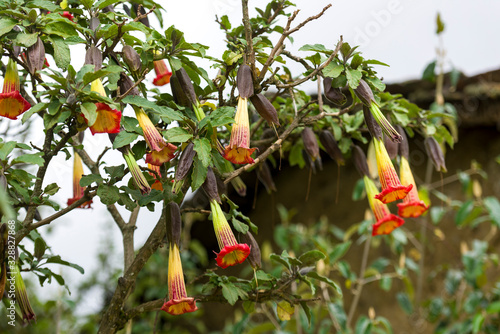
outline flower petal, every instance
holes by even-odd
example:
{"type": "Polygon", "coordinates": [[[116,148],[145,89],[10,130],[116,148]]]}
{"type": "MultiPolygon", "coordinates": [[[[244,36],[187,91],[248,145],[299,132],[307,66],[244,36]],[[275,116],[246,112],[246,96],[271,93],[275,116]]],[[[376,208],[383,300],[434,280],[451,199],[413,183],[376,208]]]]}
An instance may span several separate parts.
{"type": "Polygon", "coordinates": [[[397,204],[398,208],[398,212],[399,216],[407,218],[411,217],[415,218],[420,216],[421,215],[426,211],[427,211],[428,207],[422,200],[417,200],[419,201],[409,201],[411,202],[404,201],[403,203],[399,203],[397,204]]]}
{"type": "Polygon", "coordinates": [[[238,264],[244,262],[250,253],[251,249],[247,244],[237,244],[233,245],[229,245],[224,247],[217,255],[216,261],[218,266],[224,269],[229,266],[233,266],[238,264]]]}
{"type": "Polygon", "coordinates": [[[412,189],[413,185],[409,184],[411,185],[405,186],[401,185],[395,186],[390,186],[386,188],[381,192],[375,196],[375,198],[387,204],[397,200],[405,198],[409,191],[412,189]]]}
{"type": "Polygon", "coordinates": [[[94,136],[97,133],[120,133],[120,125],[122,112],[115,109],[111,109],[107,104],[103,103],[96,103],[97,111],[96,109],[97,115],[95,123],[90,127],[91,132],[94,136]]]}
{"type": "Polygon", "coordinates": [[[146,162],[149,164],[153,165],[160,166],[164,163],[169,161],[175,157],[175,152],[177,148],[176,146],[170,143],[168,143],[160,150],[162,151],[156,151],[154,150],[146,154],[146,162]]]}
{"type": "Polygon", "coordinates": [[[376,222],[372,227],[373,227],[372,234],[373,236],[378,235],[385,235],[389,234],[395,229],[399,227],[404,224],[404,220],[401,218],[393,214],[388,214],[381,219],[376,222]]]}
{"type": "Polygon", "coordinates": [[[179,299],[172,299],[167,302],[165,302],[161,309],[166,312],[172,315],[180,315],[186,313],[193,312],[197,310],[196,302],[194,298],[190,297],[187,297],[179,299]]]}
{"type": "Polygon", "coordinates": [[[31,104],[24,99],[19,92],[20,91],[15,90],[7,93],[0,93],[0,116],[6,117],[15,120],[20,115],[26,111],[31,107],[31,104]]]}
{"type": "Polygon", "coordinates": [[[256,149],[257,148],[251,148],[235,147],[231,148],[230,146],[227,146],[224,151],[224,158],[229,161],[236,164],[251,164],[255,162],[251,156],[252,154],[256,149]]]}

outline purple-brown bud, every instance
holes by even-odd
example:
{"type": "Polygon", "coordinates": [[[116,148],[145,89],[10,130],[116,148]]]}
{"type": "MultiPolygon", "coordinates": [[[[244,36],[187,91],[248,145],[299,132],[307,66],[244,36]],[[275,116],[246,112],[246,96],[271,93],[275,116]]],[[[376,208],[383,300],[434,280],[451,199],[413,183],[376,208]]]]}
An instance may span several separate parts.
{"type": "Polygon", "coordinates": [[[28,48],[26,54],[27,54],[26,59],[28,67],[31,73],[35,73],[43,68],[45,61],[45,50],[44,45],[40,38],[41,37],[37,37],[37,41],[32,45],[28,48]]]}
{"type": "Polygon", "coordinates": [[[242,241],[245,243],[250,246],[250,253],[247,259],[254,270],[255,270],[261,267],[262,263],[261,256],[261,252],[258,244],[254,238],[250,231],[249,230],[246,234],[242,234],[242,241]]]}
{"type": "Polygon", "coordinates": [[[101,69],[102,67],[102,54],[100,50],[96,47],[95,46],[91,46],[86,52],[85,58],[85,62],[84,64],[86,65],[91,64],[89,65],[94,65],[94,70],[97,71],[101,69]]]}
{"type": "Polygon", "coordinates": [[[427,137],[425,140],[425,144],[426,150],[428,155],[432,161],[436,169],[436,171],[447,172],[447,169],[445,165],[444,155],[440,145],[439,144],[435,139],[434,137],[427,137]]]}
{"type": "Polygon", "coordinates": [[[396,158],[398,154],[398,149],[399,143],[393,141],[386,136],[384,136],[384,144],[385,146],[390,159],[392,160],[396,158]]]}
{"type": "Polygon", "coordinates": [[[243,98],[248,98],[254,95],[254,89],[253,84],[252,71],[251,69],[248,65],[244,64],[239,67],[237,74],[237,87],[239,92],[239,96],[243,98]]]}
{"type": "Polygon", "coordinates": [[[366,105],[363,105],[363,109],[364,119],[368,129],[373,138],[380,139],[382,139],[382,130],[379,124],[377,123],[370,110],[366,105]]]}
{"type": "Polygon", "coordinates": [[[264,185],[266,189],[266,190],[269,194],[274,191],[276,193],[277,189],[273,180],[270,168],[266,161],[263,161],[259,166],[257,173],[257,175],[259,179],[264,185]]]}
{"type": "MultiPolygon", "coordinates": [[[[123,94],[127,92],[130,88],[134,86],[134,82],[123,72],[120,72],[120,77],[118,81],[118,85],[120,89],[120,94],[123,94]]],[[[133,95],[138,96],[140,95],[139,90],[135,86],[129,93],[128,95],[133,95]]]]}
{"type": "Polygon", "coordinates": [[[317,159],[320,158],[319,146],[315,135],[312,129],[308,127],[305,127],[302,132],[302,139],[304,144],[304,148],[306,152],[310,157],[313,162],[317,159]]]}
{"type": "Polygon", "coordinates": [[[278,126],[280,125],[278,115],[276,110],[270,101],[263,95],[259,93],[250,97],[250,100],[257,111],[262,118],[267,121],[269,125],[274,124],[278,126]]]}
{"type": "Polygon", "coordinates": [[[181,106],[187,107],[191,107],[190,101],[189,100],[180,85],[180,82],[175,72],[174,72],[170,79],[170,85],[172,93],[174,100],[175,103],[181,106]]]}
{"type": "Polygon", "coordinates": [[[183,92],[190,103],[192,105],[198,105],[198,100],[194,90],[194,88],[190,78],[184,68],[180,68],[179,70],[175,71],[176,76],[179,82],[180,87],[183,92]]]}
{"type": "Polygon", "coordinates": [[[181,235],[181,231],[182,225],[180,209],[177,203],[175,202],[171,202],[167,205],[169,206],[170,214],[170,229],[167,236],[169,239],[169,241],[175,244],[179,247],[180,245],[181,235]]]}
{"type": "Polygon", "coordinates": [[[193,163],[193,160],[196,153],[196,151],[194,151],[194,145],[191,141],[185,148],[182,153],[177,167],[174,179],[176,181],[180,181],[184,179],[187,175],[193,163]]]}
{"type": "Polygon", "coordinates": [[[365,105],[369,107],[371,107],[372,100],[373,102],[374,100],[374,96],[372,91],[368,84],[362,79],[361,79],[357,88],[354,90],[356,95],[361,101],[365,105]]]}
{"type": "Polygon", "coordinates": [[[217,180],[212,168],[208,167],[207,174],[206,178],[202,186],[204,190],[209,198],[209,200],[215,200],[219,203],[221,203],[221,200],[218,191],[217,180]]]}
{"type": "Polygon", "coordinates": [[[362,149],[358,146],[354,144],[352,151],[353,161],[354,159],[354,164],[361,176],[365,176],[370,177],[369,169],[368,166],[366,156],[362,149]]]}
{"type": "Polygon", "coordinates": [[[139,72],[141,69],[142,65],[140,56],[134,48],[128,45],[125,45],[122,50],[124,60],[127,65],[132,72],[139,72]]]}
{"type": "Polygon", "coordinates": [[[408,139],[404,130],[401,126],[398,125],[396,128],[398,132],[401,136],[401,141],[399,144],[399,152],[400,156],[406,158],[407,162],[409,159],[409,146],[408,139]]]}
{"type": "Polygon", "coordinates": [[[345,95],[343,94],[341,89],[332,87],[332,83],[333,79],[330,77],[325,77],[323,82],[324,86],[324,94],[327,100],[338,106],[341,106],[345,104],[347,99],[345,95]]]}
{"type": "Polygon", "coordinates": [[[345,164],[345,160],[340,149],[336,140],[331,132],[327,130],[324,130],[320,132],[319,139],[325,150],[333,160],[335,160],[338,165],[343,165],[345,164]]]}
{"type": "MultiPolygon", "coordinates": [[[[136,3],[132,3],[132,8],[136,17],[141,15],[145,15],[146,13],[146,12],[143,6],[136,3]]],[[[145,16],[138,20],[142,23],[147,27],[149,28],[150,27],[149,20],[147,16],[145,16]]]]}

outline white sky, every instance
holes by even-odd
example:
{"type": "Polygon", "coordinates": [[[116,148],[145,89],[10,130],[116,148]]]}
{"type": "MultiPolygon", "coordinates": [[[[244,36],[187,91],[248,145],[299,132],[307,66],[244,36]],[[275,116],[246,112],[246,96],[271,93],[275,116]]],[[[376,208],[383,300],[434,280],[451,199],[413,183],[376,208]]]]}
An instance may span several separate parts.
{"type": "MultiPolygon", "coordinates": [[[[392,67],[378,67],[386,82],[396,82],[420,77],[425,66],[434,59],[437,40],[435,33],[436,12],[440,12],[446,27],[443,37],[449,58],[459,70],[471,75],[500,67],[500,44],[495,37],[500,31],[500,1],[489,0],[467,1],[463,0],[419,1],[380,0],[348,1],[333,1],[333,5],[321,19],[311,22],[300,32],[293,35],[295,42],[293,46],[288,45],[289,50],[297,50],[301,45],[320,43],[332,49],[341,34],[350,45],[363,44],[360,49],[366,58],[381,60],[392,67]]],[[[120,235],[103,205],[95,198],[92,210],[77,210],[52,223],[54,233],[48,233],[48,227],[40,228],[40,233],[46,237],[54,252],[62,255],[63,259],[80,264],[88,273],[96,268],[96,254],[101,247],[112,248],[106,238],[114,240],[114,253],[122,249],[120,235]]],[[[223,35],[214,20],[215,15],[229,15],[233,26],[242,19],[238,0],[193,0],[189,1],[167,0],[161,2],[167,10],[165,17],[165,28],[173,24],[185,33],[187,42],[198,42],[210,46],[209,55],[220,56],[224,50],[223,35]]],[[[57,182],[65,186],[54,199],[64,206],[68,197],[72,197],[72,160],[68,161],[60,154],[50,167],[52,172],[46,183],[57,182]]],[[[139,217],[136,239],[136,248],[141,246],[156,222],[159,212],[151,213],[144,208],[139,217]]],[[[295,23],[321,11],[330,1],[318,0],[296,0],[297,8],[302,9],[295,23]]],[[[106,135],[91,136],[87,131],[85,143],[94,159],[105,144],[111,146],[106,135]]],[[[89,293],[85,301],[84,312],[95,312],[100,308],[101,296],[97,293],[89,293]]],[[[75,287],[83,277],[74,270],[62,268],[70,288],[75,287]]],[[[84,62],[74,51],[72,63],[77,69],[84,62]]],[[[106,156],[119,164],[121,156],[114,151],[106,156]]],[[[264,7],[266,0],[250,1],[250,7],[264,7]]],[[[122,267],[121,257],[116,255],[116,267],[122,267]]],[[[170,92],[170,88],[166,86],[159,89],[170,92]]],[[[42,216],[47,216],[50,211],[42,211],[42,216]]],[[[314,89],[313,85],[303,89],[314,89]]],[[[302,57],[308,53],[299,53],[302,57]]]]}

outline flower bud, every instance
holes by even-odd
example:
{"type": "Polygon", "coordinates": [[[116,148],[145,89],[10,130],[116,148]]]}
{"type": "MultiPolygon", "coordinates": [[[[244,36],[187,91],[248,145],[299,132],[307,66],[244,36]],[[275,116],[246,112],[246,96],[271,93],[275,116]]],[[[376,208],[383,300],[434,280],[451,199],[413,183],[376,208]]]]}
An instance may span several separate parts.
{"type": "Polygon", "coordinates": [[[219,203],[221,203],[221,200],[219,196],[217,182],[216,177],[212,169],[213,168],[208,167],[207,174],[206,178],[202,186],[204,190],[209,198],[209,200],[215,200],[219,203]]]}
{"type": "Polygon", "coordinates": [[[185,148],[180,157],[179,162],[177,166],[174,178],[173,192],[175,193],[179,192],[182,186],[183,182],[182,182],[187,175],[193,163],[193,160],[196,153],[194,150],[194,145],[191,141],[185,148]]]}
{"type": "Polygon", "coordinates": [[[405,158],[408,162],[409,158],[409,146],[408,139],[404,130],[401,126],[398,125],[396,128],[398,132],[401,136],[401,141],[399,144],[399,152],[400,156],[405,158]]]}
{"type": "Polygon", "coordinates": [[[94,70],[97,71],[101,69],[102,67],[102,54],[100,50],[96,47],[95,46],[91,46],[86,52],[85,58],[85,62],[84,64],[86,65],[91,64],[89,65],[94,65],[94,70]]]}
{"type": "MultiPolygon", "coordinates": [[[[132,4],[132,8],[133,10],[135,15],[137,16],[146,14],[146,12],[143,6],[136,3],[134,3],[132,4]]],[[[147,27],[149,28],[150,27],[149,20],[147,16],[146,16],[138,20],[142,23],[147,27]]]]}
{"type": "Polygon", "coordinates": [[[427,137],[425,140],[425,144],[426,150],[428,155],[432,161],[436,169],[436,171],[447,172],[447,170],[445,164],[444,155],[440,145],[439,144],[435,139],[434,137],[427,137]]]}
{"type": "Polygon", "coordinates": [[[41,37],[37,37],[37,41],[31,46],[27,50],[27,56],[26,58],[28,67],[31,73],[35,73],[43,68],[45,61],[45,50],[44,45],[40,38],[41,37]]]}
{"type": "Polygon", "coordinates": [[[176,74],[175,73],[171,76],[170,80],[170,84],[172,93],[174,100],[175,103],[181,106],[186,107],[191,107],[190,102],[187,97],[182,88],[176,74]]]}
{"type": "Polygon", "coordinates": [[[391,160],[394,160],[398,154],[398,149],[399,143],[393,141],[386,136],[384,136],[384,146],[385,146],[389,156],[391,160]]]}
{"type": "Polygon", "coordinates": [[[198,101],[197,96],[195,93],[193,85],[190,78],[184,68],[180,68],[179,70],[175,71],[176,76],[179,82],[180,87],[186,97],[189,101],[191,105],[198,105],[198,101]]]}
{"type": "Polygon", "coordinates": [[[128,45],[125,45],[122,50],[123,56],[124,61],[132,72],[137,72],[141,70],[141,65],[142,67],[140,56],[134,48],[128,45]]]}
{"type": "Polygon", "coordinates": [[[170,211],[170,230],[168,231],[168,235],[169,241],[175,244],[179,247],[180,244],[181,234],[182,225],[180,209],[177,203],[175,202],[171,202],[168,204],[170,211]]]}
{"type": "Polygon", "coordinates": [[[0,188],[2,188],[5,192],[7,189],[7,181],[5,176],[2,172],[2,174],[0,174],[0,188]]]}
{"type": "Polygon", "coordinates": [[[266,189],[266,190],[269,194],[274,191],[276,193],[277,189],[273,180],[270,168],[266,161],[265,161],[260,164],[258,169],[257,171],[257,175],[259,179],[264,185],[266,189]]]}
{"type": "Polygon", "coordinates": [[[238,176],[232,179],[231,178],[231,183],[238,194],[239,196],[243,197],[247,196],[246,195],[247,188],[246,185],[243,181],[240,176],[238,176]]]}
{"type": "Polygon", "coordinates": [[[271,102],[263,95],[259,93],[251,96],[250,100],[257,111],[262,118],[267,121],[269,125],[274,124],[278,126],[280,125],[277,112],[271,102]]]}
{"type": "Polygon", "coordinates": [[[237,74],[237,86],[239,93],[240,97],[244,98],[248,98],[254,95],[254,89],[253,85],[252,72],[251,68],[247,65],[246,64],[242,64],[239,68],[237,74]]]}
{"type": "Polygon", "coordinates": [[[321,143],[331,158],[336,161],[338,165],[343,165],[345,164],[345,160],[340,149],[336,140],[331,132],[327,130],[324,130],[320,132],[319,138],[321,143]]]}
{"type": "Polygon", "coordinates": [[[242,234],[242,241],[250,246],[250,253],[247,259],[254,270],[259,269],[262,265],[261,254],[260,247],[249,230],[246,234],[242,234]]]}
{"type": "Polygon", "coordinates": [[[333,79],[330,77],[325,77],[323,82],[324,86],[324,94],[327,100],[338,106],[341,106],[346,103],[346,96],[341,92],[343,91],[339,88],[335,88],[331,86],[333,79]]]}
{"type": "Polygon", "coordinates": [[[363,105],[363,109],[364,119],[368,129],[373,138],[382,139],[382,130],[380,126],[376,121],[368,107],[365,105],[363,105]]]}
{"type": "MultiPolygon", "coordinates": [[[[134,82],[123,72],[120,72],[120,77],[118,81],[118,85],[120,88],[120,94],[125,94],[130,88],[134,86],[134,82]]],[[[139,90],[135,86],[129,93],[128,95],[133,95],[138,96],[140,95],[139,90]]]]}
{"type": "Polygon", "coordinates": [[[361,101],[365,105],[369,107],[371,106],[372,101],[374,101],[374,96],[372,91],[368,84],[362,79],[361,79],[357,88],[354,90],[356,95],[361,101]]]}
{"type": "Polygon", "coordinates": [[[368,166],[366,156],[362,149],[358,146],[354,144],[352,151],[353,161],[354,159],[354,164],[361,176],[365,176],[370,177],[369,169],[368,166]]]}
{"type": "Polygon", "coordinates": [[[320,158],[319,146],[315,135],[312,129],[306,126],[302,132],[302,138],[305,150],[313,162],[317,159],[320,158]]]}
{"type": "MultiPolygon", "coordinates": [[[[97,30],[100,26],[100,21],[98,17],[92,17],[90,20],[89,24],[89,28],[93,31],[96,32],[97,30]]],[[[109,6],[107,7],[111,7],[113,6],[109,6]]],[[[105,8],[107,8],[106,6],[105,8]]],[[[103,11],[104,13],[104,10],[103,11]]]]}

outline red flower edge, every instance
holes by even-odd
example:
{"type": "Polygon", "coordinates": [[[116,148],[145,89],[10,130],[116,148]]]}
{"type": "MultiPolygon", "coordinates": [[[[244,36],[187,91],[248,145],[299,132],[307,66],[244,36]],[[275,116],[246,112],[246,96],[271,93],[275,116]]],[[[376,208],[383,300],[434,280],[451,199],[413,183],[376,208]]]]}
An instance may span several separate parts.
{"type": "Polygon", "coordinates": [[[412,189],[413,185],[409,184],[411,185],[405,186],[401,185],[395,186],[391,186],[385,189],[375,196],[375,198],[386,204],[398,200],[405,198],[409,191],[412,189]]]}
{"type": "Polygon", "coordinates": [[[0,116],[6,117],[15,121],[19,115],[31,108],[31,104],[24,99],[21,95],[19,91],[15,90],[7,93],[0,93],[0,116]]]}
{"type": "Polygon", "coordinates": [[[190,297],[185,297],[180,299],[173,299],[165,302],[161,308],[164,311],[172,315],[180,315],[186,313],[193,312],[197,310],[196,302],[194,298],[190,297]]]}
{"type": "Polygon", "coordinates": [[[418,217],[428,210],[428,206],[421,200],[417,201],[415,201],[399,203],[397,204],[398,208],[398,215],[405,218],[410,218],[410,217],[414,218],[418,217]]]}
{"type": "Polygon", "coordinates": [[[227,146],[224,151],[224,153],[223,157],[227,160],[233,163],[238,164],[247,164],[245,163],[251,164],[255,162],[251,156],[256,149],[257,148],[251,148],[235,147],[231,148],[227,146]]]}
{"type": "Polygon", "coordinates": [[[385,235],[389,234],[394,230],[404,224],[404,220],[400,217],[397,216],[393,214],[390,214],[385,216],[374,224],[372,225],[373,229],[372,232],[372,236],[379,235],[385,235]]]}
{"type": "Polygon", "coordinates": [[[238,264],[244,262],[250,253],[250,247],[246,244],[238,244],[234,245],[229,245],[224,247],[217,255],[216,261],[218,266],[224,269],[229,266],[233,266],[238,264]]]}

